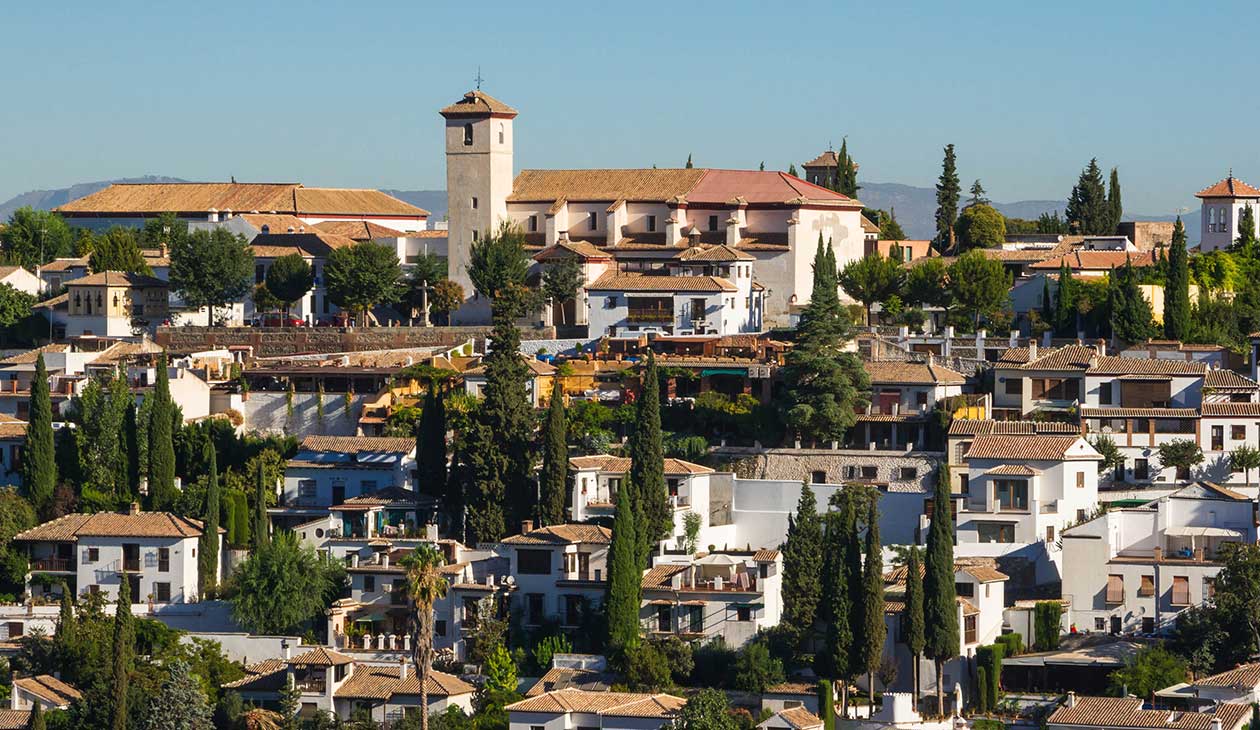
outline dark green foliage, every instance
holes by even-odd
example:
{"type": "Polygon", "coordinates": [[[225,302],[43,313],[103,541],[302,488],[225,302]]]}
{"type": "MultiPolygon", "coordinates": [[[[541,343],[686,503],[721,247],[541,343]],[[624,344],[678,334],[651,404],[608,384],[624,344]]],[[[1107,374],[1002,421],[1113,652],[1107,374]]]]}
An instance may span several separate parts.
{"type": "Polygon", "coordinates": [[[44,514],[51,501],[57,478],[55,450],[48,376],[44,358],[42,353],[37,357],[35,373],[32,381],[26,446],[23,464],[23,484],[26,495],[33,505],[44,514]]]}
{"type": "Polygon", "coordinates": [[[1008,273],[1000,261],[989,259],[981,251],[973,250],[962,254],[948,268],[953,300],[960,311],[971,317],[975,326],[979,327],[981,318],[992,318],[1008,305],[1012,275],[1008,273]]]}
{"type": "Polygon", "coordinates": [[[905,276],[900,261],[880,255],[877,250],[870,255],[850,261],[838,274],[837,281],[848,295],[863,304],[866,310],[867,323],[871,324],[871,307],[875,303],[884,301],[901,290],[905,276]]]}
{"type": "Polygon", "coordinates": [[[953,227],[957,218],[961,189],[957,172],[954,145],[950,144],[945,147],[941,173],[936,188],[937,207],[935,215],[936,227],[936,235],[932,241],[938,251],[944,252],[953,249],[955,240],[953,227]]]}
{"type": "Polygon", "coordinates": [[[217,572],[219,564],[220,490],[218,475],[216,453],[212,442],[206,441],[204,457],[208,463],[209,471],[207,481],[205,511],[203,516],[204,530],[200,541],[200,550],[198,555],[202,594],[207,594],[213,591],[217,583],[217,572]]]}
{"type": "Polygon", "coordinates": [[[1036,223],[1036,232],[1044,234],[1065,234],[1070,233],[1069,227],[1067,222],[1059,216],[1058,211],[1054,211],[1050,213],[1042,213],[1039,217],[1036,223]]]}
{"type": "Polygon", "coordinates": [[[424,402],[416,433],[417,444],[417,493],[441,501],[446,489],[447,477],[447,428],[445,408],[445,396],[439,392],[436,382],[431,381],[424,402]]]}
{"type": "Polygon", "coordinates": [[[133,399],[129,398],[124,416],[124,433],[123,444],[126,472],[126,495],[129,500],[134,500],[138,496],[142,473],[140,457],[141,452],[140,433],[138,418],[138,410],[133,399]]]}
{"type": "Polygon", "coordinates": [[[524,285],[530,262],[524,251],[525,235],[519,227],[505,220],[495,233],[472,244],[467,274],[477,293],[492,300],[524,285]]]}
{"type": "Polygon", "coordinates": [[[987,205],[991,202],[986,196],[986,192],[982,185],[980,180],[976,179],[970,189],[971,198],[969,198],[967,207],[973,207],[977,205],[987,205]]]}
{"type": "Polygon", "coordinates": [[[890,207],[890,213],[886,216],[882,216],[879,222],[880,228],[879,238],[882,240],[895,240],[899,241],[907,239],[907,235],[897,220],[894,207],[890,207]]]}
{"type": "MultiPolygon", "coordinates": [[[[1245,205],[1239,217],[1237,228],[1237,236],[1230,248],[1231,252],[1236,252],[1247,258],[1254,259],[1260,251],[1260,242],[1257,238],[1257,229],[1255,212],[1252,205],[1245,205]]],[[[1260,730],[1260,726],[1255,729],[1260,730]]]]}
{"type": "Polygon", "coordinates": [[[925,644],[924,588],[923,582],[921,549],[911,545],[907,565],[907,574],[903,622],[904,630],[902,638],[913,658],[913,689],[917,698],[920,684],[919,671],[919,660],[924,652],[925,644]]]}
{"type": "Polygon", "coordinates": [[[626,481],[635,494],[636,506],[636,537],[639,542],[639,568],[647,567],[650,555],[660,541],[668,537],[673,527],[673,514],[663,470],[664,466],[660,412],[660,380],[654,354],[649,349],[640,397],[635,405],[635,424],[629,447],[631,465],[626,481]]]}
{"type": "Polygon", "coordinates": [[[304,297],[314,284],[314,273],[311,266],[302,255],[294,253],[277,258],[267,271],[264,283],[268,291],[287,308],[304,297]]]}
{"type": "Polygon", "coordinates": [[[211,711],[205,694],[187,663],[176,660],[169,665],[167,677],[158,694],[151,699],[144,726],[145,730],[213,730],[211,711]]]}
{"type": "Polygon", "coordinates": [[[28,730],[47,730],[47,725],[44,716],[41,702],[37,701],[33,705],[28,724],[28,730]]]}
{"type": "Polygon", "coordinates": [[[976,697],[976,705],[979,712],[986,715],[992,707],[989,702],[989,694],[987,690],[990,674],[990,669],[985,666],[978,666],[976,671],[977,677],[977,686],[975,691],[976,697]]]}
{"type": "Polygon", "coordinates": [[[131,601],[129,576],[124,572],[121,576],[113,629],[111,688],[111,714],[113,730],[126,730],[128,723],[128,685],[132,669],[134,636],[130,608],[131,601]]]}
{"type": "Polygon", "coordinates": [[[1107,198],[1110,231],[1115,234],[1123,217],[1123,208],[1120,185],[1117,168],[1113,167],[1110,174],[1109,184],[1107,198]]]}
{"type": "Polygon", "coordinates": [[[170,393],[167,356],[163,354],[158,361],[155,387],[151,396],[153,405],[147,430],[149,439],[148,454],[148,486],[151,511],[161,511],[169,509],[175,503],[175,459],[173,433],[175,413],[175,407],[170,393]]]}
{"type": "MultiPolygon", "coordinates": [[[[553,304],[562,305],[574,299],[580,291],[583,283],[583,276],[581,264],[575,256],[565,256],[548,266],[543,273],[542,284],[542,292],[553,304]]],[[[560,307],[561,319],[560,324],[567,324],[563,320],[564,309],[560,307]]]]}
{"type": "Polygon", "coordinates": [[[1190,326],[1189,271],[1185,230],[1179,216],[1175,223],[1172,241],[1169,251],[1167,280],[1165,288],[1163,321],[1165,338],[1180,340],[1189,336],[1190,326]]]}
{"type": "Polygon", "coordinates": [[[21,265],[29,271],[35,271],[37,267],[56,258],[72,256],[75,252],[73,232],[58,213],[46,211],[36,211],[28,205],[13,212],[7,224],[0,232],[0,250],[6,263],[14,265],[21,265]]]}
{"type": "Polygon", "coordinates": [[[859,593],[857,585],[850,586],[845,558],[849,539],[850,524],[840,512],[831,511],[824,515],[824,539],[822,573],[822,592],[819,616],[825,627],[825,639],[823,648],[815,654],[814,669],[819,676],[830,679],[849,678],[849,666],[854,640],[850,615],[853,608],[851,597],[859,593]]]}
{"type": "Polygon", "coordinates": [[[765,640],[754,640],[740,652],[734,667],[734,685],[736,689],[757,694],[764,693],[768,687],[782,683],[785,678],[784,668],[781,660],[772,656],[765,640]]]}
{"type": "Polygon", "coordinates": [[[11,488],[0,488],[0,595],[17,595],[24,591],[27,572],[29,566],[26,551],[23,546],[12,544],[12,538],[18,533],[35,526],[38,522],[37,513],[33,505],[11,488]]]}
{"type": "Polygon", "coordinates": [[[954,576],[953,532],[951,514],[950,480],[948,467],[943,465],[935,486],[934,497],[934,511],[931,521],[926,545],[924,587],[925,652],[936,664],[938,713],[943,715],[943,694],[940,680],[943,663],[957,655],[960,642],[954,576]]]}
{"type": "Polygon", "coordinates": [[[923,306],[948,307],[952,302],[947,266],[937,257],[918,260],[913,265],[906,277],[904,297],[907,303],[923,306]]]}
{"type": "Polygon", "coordinates": [[[956,234],[959,250],[975,248],[999,248],[1005,240],[1006,232],[1006,219],[996,209],[985,203],[969,205],[959,216],[956,226],[956,234]]]}
{"type": "Polygon", "coordinates": [[[674,684],[669,660],[654,642],[649,641],[636,644],[624,651],[621,661],[624,666],[623,672],[627,686],[634,692],[657,692],[669,690],[674,684]]]}
{"type": "Polygon", "coordinates": [[[1132,268],[1131,261],[1126,260],[1126,265],[1119,270],[1111,273],[1109,292],[1112,298],[1109,304],[1111,329],[1114,337],[1124,342],[1135,343],[1143,342],[1157,334],[1150,305],[1139,288],[1138,276],[1132,268]]]}
{"type": "Polygon", "coordinates": [[[1143,648],[1122,668],[1114,671],[1109,675],[1110,692],[1115,696],[1124,696],[1124,692],[1150,701],[1157,690],[1187,681],[1188,675],[1186,662],[1163,646],[1155,645],[1143,648]]]}
{"type": "Polygon", "coordinates": [[[1015,656],[1023,652],[1025,648],[1023,644],[1023,640],[1022,635],[1016,632],[1011,632],[998,637],[995,643],[1003,647],[1003,656],[1008,657],[1015,656]]]}
{"type": "Polygon", "coordinates": [[[89,265],[93,273],[108,271],[129,272],[152,275],[152,271],[141,250],[134,229],[114,226],[102,234],[93,236],[91,243],[92,250],[89,259],[89,265]]]}
{"type": "Polygon", "coordinates": [[[884,589],[882,547],[879,534],[878,513],[878,495],[870,494],[867,498],[865,553],[865,562],[863,568],[863,626],[860,649],[867,674],[871,681],[868,685],[873,687],[874,673],[879,669],[883,658],[883,648],[886,636],[886,628],[884,616],[884,589]]]}
{"type": "Polygon", "coordinates": [[[632,649],[639,642],[639,615],[642,577],[639,543],[636,536],[635,503],[632,490],[624,487],[615,495],[616,509],[608,560],[609,583],[605,606],[608,634],[608,646],[616,652],[624,652],[632,649]]]}
{"type": "Polygon", "coordinates": [[[978,693],[980,697],[982,711],[997,709],[999,698],[1002,661],[1005,655],[1004,647],[1000,644],[981,645],[977,650],[976,657],[978,672],[985,672],[979,677],[983,678],[978,683],[978,693]]]}
{"type": "Polygon", "coordinates": [[[302,633],[303,629],[323,620],[323,613],[339,595],[345,583],[345,570],[343,565],[327,556],[317,554],[311,546],[300,544],[292,532],[279,532],[273,540],[258,546],[233,574],[235,594],[231,598],[234,618],[253,633],[264,634],[302,633]]]}
{"type": "Polygon", "coordinates": [[[706,688],[691,696],[672,723],[672,730],[736,730],[735,723],[729,712],[729,704],[726,694],[716,689],[706,688]]]}
{"type": "Polygon", "coordinates": [[[811,637],[821,596],[823,555],[822,548],[822,521],[817,512],[816,497],[809,483],[804,482],[795,515],[789,515],[789,523],[785,542],[782,547],[783,565],[782,587],[783,619],[780,624],[793,633],[798,648],[805,649],[811,637]]]}
{"type": "Polygon", "coordinates": [[[1038,651],[1051,651],[1058,647],[1061,634],[1062,605],[1057,601],[1040,601],[1035,604],[1034,612],[1035,646],[1038,651]]]}
{"type": "Polygon", "coordinates": [[[172,241],[170,256],[170,284],[189,307],[221,308],[241,300],[249,291],[253,283],[254,261],[252,250],[244,236],[232,233],[225,228],[216,227],[212,230],[198,230],[181,239],[172,241]]]}
{"type": "Polygon", "coordinates": [[[562,378],[555,377],[542,436],[543,440],[542,468],[539,476],[540,486],[539,519],[541,525],[554,525],[563,523],[565,519],[568,491],[567,417],[565,412],[562,378]]]}
{"type": "Polygon", "coordinates": [[[1176,439],[1160,444],[1157,448],[1159,462],[1162,467],[1175,467],[1180,471],[1187,471],[1192,467],[1203,462],[1204,458],[1202,450],[1194,440],[1188,439],[1176,439]]]}
{"type": "Polygon", "coordinates": [[[847,150],[847,138],[844,138],[839,152],[837,156],[837,164],[836,177],[834,183],[834,190],[850,198],[857,198],[857,194],[860,187],[857,182],[857,166],[847,150]]]}
{"type": "Polygon", "coordinates": [[[835,705],[832,682],[827,680],[820,680],[818,683],[818,700],[820,715],[823,722],[823,730],[835,730],[835,705]]]}
{"type": "Polygon", "coordinates": [[[1092,159],[1082,172],[1077,183],[1073,188],[1067,204],[1065,215],[1068,224],[1073,232],[1082,235],[1112,235],[1116,231],[1112,222],[1112,212],[1108,202],[1101,171],[1096,159],[1092,159]]]}
{"type": "Polygon", "coordinates": [[[263,463],[260,460],[255,473],[254,516],[252,529],[253,533],[252,550],[257,551],[270,542],[270,522],[266,511],[268,483],[263,463]]]}
{"type": "Polygon", "coordinates": [[[329,299],[337,306],[352,313],[361,319],[375,306],[382,303],[395,301],[403,291],[401,268],[395,250],[369,240],[354,245],[336,249],[328,257],[324,269],[324,280],[329,299]]]}
{"type": "Polygon", "coordinates": [[[839,303],[834,255],[829,246],[825,248],[820,237],[813,267],[813,288],[810,301],[802,314],[795,347],[788,353],[783,373],[787,394],[784,417],[789,427],[804,440],[823,443],[842,440],[847,430],[856,422],[855,409],[864,407],[869,380],[860,362],[853,353],[843,351],[843,341],[849,335],[848,323],[839,303]]]}

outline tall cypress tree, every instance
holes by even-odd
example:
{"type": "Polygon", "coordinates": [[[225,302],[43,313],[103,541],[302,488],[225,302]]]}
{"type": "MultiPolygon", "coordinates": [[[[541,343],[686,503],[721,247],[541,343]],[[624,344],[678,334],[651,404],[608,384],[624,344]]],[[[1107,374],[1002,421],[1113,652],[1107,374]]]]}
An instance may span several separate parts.
{"type": "Polygon", "coordinates": [[[851,592],[847,579],[847,568],[844,557],[846,549],[847,537],[843,514],[832,510],[823,516],[824,542],[822,566],[822,598],[818,614],[825,627],[825,637],[823,649],[815,654],[814,669],[817,674],[835,683],[840,680],[842,707],[847,710],[847,690],[850,656],[853,646],[853,639],[849,617],[852,610],[851,592]]]}
{"type": "Polygon", "coordinates": [[[802,485],[801,493],[795,515],[790,515],[786,539],[782,547],[783,563],[783,576],[781,586],[783,613],[781,624],[794,633],[798,648],[806,650],[818,612],[822,589],[823,545],[822,522],[817,510],[815,493],[806,480],[802,485]]]}
{"type": "Polygon", "coordinates": [[[253,537],[252,550],[257,551],[270,542],[270,527],[266,504],[267,488],[263,461],[259,459],[256,474],[253,537]]]}
{"type": "Polygon", "coordinates": [[[416,434],[417,460],[417,480],[416,491],[418,495],[424,495],[432,498],[440,503],[446,490],[447,470],[446,420],[444,398],[440,395],[435,381],[430,381],[416,434]]]}
{"type": "Polygon", "coordinates": [[[953,249],[955,240],[954,226],[958,216],[958,208],[961,191],[960,183],[957,171],[954,145],[951,143],[945,147],[941,173],[936,186],[937,209],[935,214],[936,232],[933,244],[938,251],[944,252],[953,249]]]}
{"type": "Polygon", "coordinates": [[[152,511],[166,511],[172,507],[176,498],[175,480],[175,458],[173,434],[175,407],[170,394],[167,357],[163,353],[158,362],[155,388],[151,396],[154,400],[148,432],[150,441],[148,452],[149,456],[148,492],[152,511]]]}
{"type": "Polygon", "coordinates": [[[851,198],[856,198],[859,188],[857,181],[857,166],[847,150],[847,138],[843,138],[842,146],[837,157],[837,169],[833,189],[841,194],[851,198]]]}
{"type": "Polygon", "coordinates": [[[543,455],[540,482],[539,520],[542,525],[555,525],[565,522],[565,514],[568,478],[567,420],[564,406],[562,380],[558,374],[554,379],[546,420],[543,427],[543,455]]]}
{"type": "Polygon", "coordinates": [[[865,541],[865,557],[863,581],[864,641],[863,651],[870,692],[874,696],[874,674],[880,667],[883,656],[883,647],[886,636],[882,546],[880,539],[878,519],[878,497],[874,494],[869,494],[866,520],[867,530],[865,541]]]}
{"type": "Polygon", "coordinates": [[[846,583],[851,593],[851,607],[848,615],[853,648],[849,655],[848,670],[845,676],[851,682],[866,671],[865,651],[866,643],[866,603],[862,559],[862,544],[859,534],[859,522],[864,512],[867,493],[864,489],[847,488],[842,492],[844,496],[841,510],[843,530],[846,583]]]}
{"type": "Polygon", "coordinates": [[[203,533],[200,539],[199,566],[201,590],[203,595],[212,592],[217,584],[219,560],[220,490],[217,468],[217,455],[212,441],[207,439],[203,448],[203,459],[208,466],[205,511],[203,522],[203,533]]]}
{"type": "Polygon", "coordinates": [[[634,501],[623,487],[615,496],[616,508],[608,559],[608,591],[605,604],[609,646],[617,653],[623,653],[637,645],[639,638],[639,616],[642,577],[639,542],[635,534],[636,524],[633,505],[634,501]]]}
{"type": "Polygon", "coordinates": [[[1142,294],[1130,261],[1127,257],[1125,266],[1117,271],[1112,271],[1111,291],[1110,322],[1114,337],[1124,342],[1132,343],[1141,342],[1154,335],[1155,328],[1150,304],[1142,294]]]}
{"type": "Polygon", "coordinates": [[[1237,235],[1229,250],[1239,252],[1249,258],[1254,258],[1257,253],[1258,246],[1256,216],[1252,205],[1247,204],[1243,209],[1239,216],[1237,228],[1237,235]]]}
{"type": "Polygon", "coordinates": [[[1111,235],[1116,232],[1123,216],[1123,209],[1121,197],[1121,191],[1117,168],[1113,166],[1110,175],[1107,197],[1111,235]]]}
{"type": "Polygon", "coordinates": [[[129,575],[124,571],[121,576],[113,630],[113,642],[112,649],[113,659],[111,675],[112,730],[127,730],[128,710],[129,675],[132,668],[134,646],[132,618],[130,611],[131,598],[129,575]]]}
{"type": "Polygon", "coordinates": [[[1040,313],[1043,322],[1051,328],[1055,327],[1055,318],[1056,314],[1049,286],[1049,277],[1043,275],[1043,284],[1042,303],[1040,313]]]}
{"type": "Polygon", "coordinates": [[[26,495],[42,516],[47,516],[57,478],[57,470],[48,374],[44,358],[42,353],[37,357],[35,373],[32,381],[29,408],[29,419],[23,467],[23,484],[26,495]]]}
{"type": "Polygon", "coordinates": [[[658,370],[653,352],[649,349],[640,397],[636,404],[636,421],[630,449],[631,464],[628,479],[639,500],[635,535],[640,541],[640,566],[647,566],[651,552],[658,542],[667,538],[673,530],[673,512],[664,476],[664,456],[660,416],[660,382],[658,370]]]}
{"type": "Polygon", "coordinates": [[[42,704],[38,699],[33,703],[28,725],[28,730],[47,730],[46,720],[45,720],[42,709],[42,704]]]}
{"type": "Polygon", "coordinates": [[[954,579],[954,555],[948,466],[942,464],[935,488],[932,517],[927,538],[924,583],[925,650],[927,655],[934,660],[938,715],[944,716],[944,689],[942,685],[943,664],[958,655],[959,641],[958,611],[954,579]]]}
{"type": "Polygon", "coordinates": [[[1185,230],[1179,215],[1176,220],[1168,257],[1168,270],[1165,287],[1164,306],[1164,332],[1166,339],[1183,340],[1188,336],[1190,328],[1189,276],[1186,237],[1185,230]]]}
{"type": "Polygon", "coordinates": [[[54,640],[59,647],[64,648],[73,645],[76,633],[76,624],[74,618],[73,593],[69,586],[63,583],[60,600],[58,621],[54,640]]]}
{"type": "Polygon", "coordinates": [[[138,411],[134,399],[129,396],[127,408],[124,418],[124,436],[123,443],[126,473],[127,500],[133,500],[139,493],[141,475],[140,466],[140,451],[138,417],[138,411]]]}
{"type": "Polygon", "coordinates": [[[1072,275],[1065,256],[1061,263],[1056,294],[1054,324],[1057,334],[1061,337],[1075,337],[1077,332],[1077,313],[1076,300],[1072,275]]]}
{"type": "Polygon", "coordinates": [[[905,632],[903,638],[912,658],[913,688],[916,708],[920,694],[920,662],[925,644],[924,590],[920,549],[912,545],[909,550],[907,565],[904,617],[905,632]]]}
{"type": "Polygon", "coordinates": [[[1081,173],[1077,183],[1073,188],[1065,210],[1065,216],[1068,224],[1074,233],[1085,235],[1111,235],[1115,231],[1108,228],[1112,219],[1112,211],[1109,203],[1100,168],[1095,157],[1081,173]]]}

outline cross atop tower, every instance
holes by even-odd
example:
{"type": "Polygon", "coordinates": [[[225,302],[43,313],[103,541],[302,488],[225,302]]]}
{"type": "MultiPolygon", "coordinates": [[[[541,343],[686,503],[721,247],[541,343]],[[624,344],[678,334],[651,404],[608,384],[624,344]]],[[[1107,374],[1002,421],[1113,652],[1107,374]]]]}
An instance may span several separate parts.
{"type": "Polygon", "coordinates": [[[480,68],[478,65],[477,74],[474,80],[476,85],[476,90],[480,91],[481,85],[484,80],[480,72],[480,68]]]}

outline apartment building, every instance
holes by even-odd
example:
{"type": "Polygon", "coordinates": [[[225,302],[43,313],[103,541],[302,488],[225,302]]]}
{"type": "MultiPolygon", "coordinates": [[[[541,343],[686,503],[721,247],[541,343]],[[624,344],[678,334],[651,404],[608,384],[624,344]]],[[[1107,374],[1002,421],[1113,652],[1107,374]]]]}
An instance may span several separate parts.
{"type": "Polygon", "coordinates": [[[509,561],[507,574],[513,577],[516,587],[512,600],[517,604],[512,613],[521,617],[524,625],[530,627],[557,621],[562,628],[579,628],[586,614],[603,604],[607,581],[607,562],[612,533],[608,528],[585,524],[564,524],[534,529],[531,522],[525,521],[520,534],[504,538],[501,542],[509,561]]]}
{"type": "Polygon", "coordinates": [[[651,636],[677,636],[684,639],[706,641],[720,638],[727,647],[739,648],[751,641],[759,631],[777,626],[782,615],[781,592],[782,557],[777,549],[761,549],[753,551],[716,551],[691,555],[664,555],[643,575],[640,620],[644,632],[651,636]]]}

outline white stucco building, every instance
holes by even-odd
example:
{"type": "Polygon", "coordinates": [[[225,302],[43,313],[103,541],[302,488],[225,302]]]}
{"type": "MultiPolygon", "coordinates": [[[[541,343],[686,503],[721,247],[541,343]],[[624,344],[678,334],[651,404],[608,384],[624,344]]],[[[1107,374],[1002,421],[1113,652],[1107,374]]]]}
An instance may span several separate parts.
{"type": "Polygon", "coordinates": [[[1229,247],[1238,235],[1238,223],[1244,209],[1250,206],[1257,221],[1260,221],[1260,190],[1232,176],[1232,172],[1228,177],[1196,193],[1201,202],[1201,227],[1200,250],[1205,252],[1229,247]]]}
{"type": "Polygon", "coordinates": [[[612,531],[603,527],[581,524],[563,524],[535,529],[528,521],[522,527],[520,534],[504,538],[501,542],[509,561],[507,573],[513,577],[515,583],[513,615],[520,616],[524,626],[532,627],[555,621],[563,628],[575,629],[583,625],[584,617],[602,605],[608,580],[607,563],[612,531]]]}
{"type": "Polygon", "coordinates": [[[297,454],[287,464],[278,507],[272,510],[273,520],[279,517],[317,517],[327,513],[331,507],[342,504],[351,498],[372,494],[390,487],[411,489],[415,458],[415,440],[406,438],[342,436],[310,436],[303,441],[297,454]]]}
{"type": "MultiPolygon", "coordinates": [[[[615,498],[629,471],[631,462],[629,458],[606,455],[595,455],[570,458],[570,470],[573,474],[572,502],[570,506],[570,517],[578,523],[602,517],[611,520],[615,512],[615,498]]],[[[710,521],[710,477],[715,473],[713,469],[679,459],[665,458],[663,466],[670,501],[675,511],[674,533],[665,543],[670,548],[685,535],[685,518],[688,513],[693,512],[700,516],[700,532],[702,544],[710,521]]]]}
{"type": "Polygon", "coordinates": [[[600,728],[604,730],[656,730],[669,724],[686,702],[683,698],[672,695],[617,692],[594,692],[572,688],[566,688],[531,697],[506,707],[509,717],[509,730],[585,730],[589,728],[600,728]]]}
{"type": "Polygon", "coordinates": [[[781,584],[782,558],[778,550],[762,549],[753,551],[716,551],[691,555],[666,554],[657,558],[655,565],[643,576],[640,624],[648,636],[677,636],[684,639],[706,641],[720,638],[727,647],[739,648],[751,641],[759,631],[777,626],[782,616],[781,584]]]}

